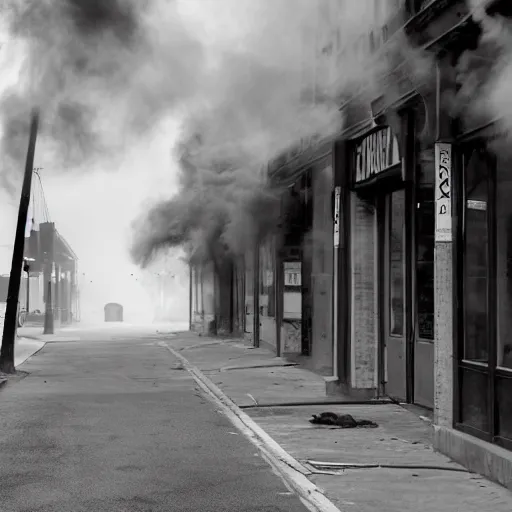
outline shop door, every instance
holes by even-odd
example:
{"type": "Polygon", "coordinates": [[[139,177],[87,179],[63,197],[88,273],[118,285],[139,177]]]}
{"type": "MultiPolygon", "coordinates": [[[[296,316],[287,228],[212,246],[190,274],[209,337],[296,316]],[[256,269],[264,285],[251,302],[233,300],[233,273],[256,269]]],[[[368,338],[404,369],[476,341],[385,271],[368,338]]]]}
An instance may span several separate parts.
{"type": "Polygon", "coordinates": [[[417,187],[415,197],[415,225],[414,248],[411,252],[411,271],[413,288],[411,292],[411,311],[413,316],[409,319],[412,327],[411,345],[413,350],[414,368],[413,402],[418,405],[432,409],[434,405],[434,256],[435,244],[434,240],[435,224],[435,207],[433,187],[426,186],[424,187],[417,187]]]}
{"type": "Polygon", "coordinates": [[[405,311],[406,267],[405,222],[405,190],[401,189],[390,193],[385,196],[380,212],[382,221],[380,251],[381,282],[383,287],[381,310],[382,315],[381,328],[381,355],[383,363],[380,370],[384,372],[383,386],[385,395],[404,402],[407,396],[406,317],[405,311]]]}

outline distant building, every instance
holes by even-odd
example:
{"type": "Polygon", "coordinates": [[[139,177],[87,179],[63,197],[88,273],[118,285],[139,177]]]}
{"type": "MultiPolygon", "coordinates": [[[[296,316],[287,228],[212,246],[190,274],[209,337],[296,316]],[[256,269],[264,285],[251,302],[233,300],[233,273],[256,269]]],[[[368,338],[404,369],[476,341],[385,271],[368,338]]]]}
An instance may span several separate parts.
{"type": "MultiPolygon", "coordinates": [[[[39,224],[39,230],[33,229],[25,240],[25,254],[29,266],[30,284],[29,289],[30,297],[27,321],[42,322],[48,299],[52,300],[52,307],[56,326],[69,324],[80,319],[79,294],[77,279],[78,258],[62,235],[55,228],[54,223],[46,222],[39,224]]],[[[19,301],[21,310],[26,310],[27,286],[27,273],[23,272],[19,301]]]]}

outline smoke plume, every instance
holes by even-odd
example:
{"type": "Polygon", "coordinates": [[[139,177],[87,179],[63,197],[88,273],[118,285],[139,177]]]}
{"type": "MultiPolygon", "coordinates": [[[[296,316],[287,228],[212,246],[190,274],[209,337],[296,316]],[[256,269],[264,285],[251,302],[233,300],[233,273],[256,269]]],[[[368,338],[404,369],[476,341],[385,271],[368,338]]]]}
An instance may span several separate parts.
{"type": "Polygon", "coordinates": [[[135,225],[135,239],[132,251],[133,258],[143,265],[147,264],[159,249],[166,246],[185,244],[192,258],[219,261],[226,257],[241,255],[253,243],[256,236],[266,233],[277,227],[280,199],[278,190],[270,190],[266,185],[266,167],[270,159],[291,148],[303,139],[328,137],[338,132],[344,123],[338,108],[343,95],[354,92],[370,74],[367,67],[371,57],[358,58],[347,52],[343,63],[332,73],[333,51],[342,51],[328,46],[335,31],[342,46],[367,37],[375,22],[373,2],[365,0],[342,10],[342,2],[317,2],[306,0],[285,0],[252,2],[223,0],[214,4],[231,12],[231,25],[238,28],[230,41],[229,34],[220,39],[212,51],[214,63],[207,71],[208,86],[199,90],[199,99],[187,113],[177,154],[181,171],[180,193],[169,200],[157,205],[135,225]],[[327,36],[323,42],[320,25],[327,36]]]}
{"type": "Polygon", "coordinates": [[[54,156],[60,167],[85,167],[90,159],[111,157],[135,142],[163,118],[171,114],[183,120],[181,137],[174,150],[180,169],[180,194],[156,205],[134,223],[133,259],[144,266],[160,247],[183,245],[197,258],[221,258],[242,253],[258,234],[271,230],[277,223],[279,193],[266,188],[264,175],[267,162],[304,139],[329,137],[339,131],[344,122],[338,109],[341,101],[357,93],[367,101],[379,88],[403,45],[397,37],[387,55],[373,56],[367,46],[368,34],[396,10],[397,2],[380,2],[376,11],[374,1],[295,0],[3,0],[11,34],[25,43],[27,55],[20,84],[2,97],[3,124],[2,150],[9,160],[0,175],[8,182],[19,176],[26,145],[29,107],[38,106],[42,112],[41,145],[54,156]]]}
{"type": "Polygon", "coordinates": [[[180,21],[175,2],[130,0],[5,0],[3,15],[7,21],[11,37],[23,43],[26,55],[19,83],[1,98],[3,116],[2,150],[9,160],[2,170],[3,181],[16,181],[26,148],[29,109],[34,106],[40,107],[42,113],[41,144],[58,159],[61,167],[85,166],[93,158],[108,156],[132,143],[150,127],[176,107],[178,103],[193,95],[203,64],[203,49],[180,21]]]}
{"type": "Polygon", "coordinates": [[[491,144],[495,151],[510,156],[510,142],[512,138],[512,103],[510,96],[512,73],[512,13],[509,2],[491,2],[487,0],[471,0],[473,17],[479,24],[481,34],[474,48],[468,50],[461,56],[458,66],[458,81],[461,86],[458,104],[459,112],[463,114],[467,122],[471,122],[473,126],[495,121],[496,129],[491,144]]]}
{"type": "MultiPolygon", "coordinates": [[[[398,12],[402,2],[378,2],[380,12],[376,12],[376,2],[322,2],[281,0],[268,4],[264,2],[218,2],[231,8],[233,22],[239,27],[236,51],[226,44],[216,56],[216,64],[207,75],[211,87],[199,91],[202,101],[187,113],[179,155],[182,175],[180,195],[156,206],[137,226],[133,256],[144,265],[159,247],[187,243],[192,254],[204,258],[241,254],[258,233],[269,231],[277,224],[279,192],[265,189],[262,171],[269,160],[304,137],[333,135],[343,124],[337,109],[344,99],[356,97],[357,101],[367,105],[381,94],[385,104],[392,104],[403,93],[398,84],[405,78],[421,93],[431,94],[435,89],[435,56],[415,47],[401,29],[387,41],[384,49],[373,54],[363,47],[371,31],[377,36],[382,25],[398,12]],[[283,34],[286,26],[286,42],[283,34]]],[[[491,2],[480,0],[471,0],[474,20],[481,24],[473,26],[476,36],[481,29],[483,34],[476,49],[469,49],[459,62],[459,83],[463,86],[454,97],[443,97],[443,108],[449,108],[452,115],[468,123],[476,118],[501,118],[501,125],[508,138],[512,132],[512,104],[509,93],[512,76],[512,26],[509,20],[485,9],[491,2]]]]}

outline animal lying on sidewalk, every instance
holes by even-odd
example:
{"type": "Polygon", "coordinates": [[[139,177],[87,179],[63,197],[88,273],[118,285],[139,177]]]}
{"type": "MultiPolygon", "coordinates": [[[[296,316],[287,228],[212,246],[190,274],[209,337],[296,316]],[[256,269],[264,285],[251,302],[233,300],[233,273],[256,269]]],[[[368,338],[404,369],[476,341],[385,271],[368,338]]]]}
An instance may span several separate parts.
{"type": "Polygon", "coordinates": [[[379,426],[375,422],[368,420],[356,420],[349,414],[338,414],[331,412],[324,412],[317,415],[313,415],[313,418],[309,420],[311,424],[316,424],[336,426],[343,428],[375,428],[379,426]]]}

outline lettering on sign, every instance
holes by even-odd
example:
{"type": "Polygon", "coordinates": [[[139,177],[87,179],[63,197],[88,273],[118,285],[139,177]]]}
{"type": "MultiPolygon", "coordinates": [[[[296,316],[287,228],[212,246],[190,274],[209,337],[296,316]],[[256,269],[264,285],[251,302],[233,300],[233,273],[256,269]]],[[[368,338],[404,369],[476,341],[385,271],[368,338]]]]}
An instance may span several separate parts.
{"type": "Polygon", "coordinates": [[[355,178],[355,182],[358,183],[365,181],[401,163],[397,138],[392,134],[390,126],[372,133],[361,141],[356,147],[355,178]]]}
{"type": "Polygon", "coordinates": [[[301,262],[284,262],[284,286],[301,287],[301,262]]]}
{"type": "Polygon", "coordinates": [[[452,155],[451,144],[443,143],[436,143],[435,148],[435,169],[436,173],[435,177],[436,205],[436,218],[435,241],[442,242],[452,242],[452,198],[451,194],[452,166],[452,155]]]}

